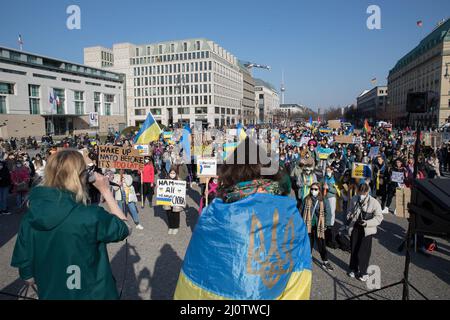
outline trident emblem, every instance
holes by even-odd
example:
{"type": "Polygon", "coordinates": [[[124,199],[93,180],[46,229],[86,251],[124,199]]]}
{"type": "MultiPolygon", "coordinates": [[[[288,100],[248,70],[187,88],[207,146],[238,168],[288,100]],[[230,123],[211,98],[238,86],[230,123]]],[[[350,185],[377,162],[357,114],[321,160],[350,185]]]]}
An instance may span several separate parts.
{"type": "Polygon", "coordinates": [[[294,232],[293,216],[289,221],[284,230],[284,240],[282,244],[282,254],[279,250],[277,240],[277,229],[279,222],[279,214],[277,209],[273,215],[273,219],[269,252],[266,254],[264,235],[261,223],[253,212],[252,219],[250,237],[250,242],[248,251],[247,266],[247,273],[261,276],[264,285],[270,289],[277,284],[283,274],[288,274],[292,271],[294,263],[291,252],[293,248],[294,232]],[[255,237],[258,237],[260,245],[255,250],[255,237]],[[252,262],[256,262],[256,268],[253,267],[252,262]]]}

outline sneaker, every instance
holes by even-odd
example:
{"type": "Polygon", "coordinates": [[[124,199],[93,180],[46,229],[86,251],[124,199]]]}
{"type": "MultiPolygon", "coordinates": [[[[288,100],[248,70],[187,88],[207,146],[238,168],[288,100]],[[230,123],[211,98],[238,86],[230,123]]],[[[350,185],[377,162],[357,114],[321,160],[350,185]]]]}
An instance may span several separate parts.
{"type": "Polygon", "coordinates": [[[0,214],[3,215],[11,215],[12,213],[7,210],[3,210],[5,211],[0,211],[0,214]]]}
{"type": "Polygon", "coordinates": [[[362,275],[360,275],[356,278],[360,281],[365,282],[369,279],[369,276],[366,274],[362,275]]]}
{"type": "Polygon", "coordinates": [[[334,269],[331,264],[327,261],[325,262],[323,262],[322,265],[323,268],[328,271],[333,271],[334,269]]]}
{"type": "Polygon", "coordinates": [[[169,229],[168,232],[168,234],[173,234],[173,230],[175,229],[169,229]]]}
{"type": "Polygon", "coordinates": [[[178,233],[179,229],[177,228],[178,229],[173,229],[172,234],[175,235],[178,233]]]}
{"type": "Polygon", "coordinates": [[[136,229],[141,230],[145,229],[144,228],[141,224],[138,224],[136,227],[136,229]]]}
{"type": "Polygon", "coordinates": [[[384,214],[388,214],[389,212],[389,208],[385,207],[382,212],[384,214]]]}
{"type": "Polygon", "coordinates": [[[394,211],[394,214],[396,217],[397,213],[396,208],[394,211]]]}
{"type": "Polygon", "coordinates": [[[346,273],[348,274],[347,275],[352,278],[355,278],[355,272],[351,271],[346,273]]]}

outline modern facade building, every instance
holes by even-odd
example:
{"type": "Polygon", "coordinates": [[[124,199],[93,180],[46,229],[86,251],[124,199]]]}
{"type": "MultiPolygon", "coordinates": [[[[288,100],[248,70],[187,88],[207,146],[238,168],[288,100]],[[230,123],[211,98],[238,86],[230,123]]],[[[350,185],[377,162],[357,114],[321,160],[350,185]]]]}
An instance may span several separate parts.
{"type": "Polygon", "coordinates": [[[275,111],[279,110],[280,104],[279,96],[277,91],[274,86],[260,79],[255,78],[255,89],[256,111],[256,117],[258,123],[271,123],[273,120],[273,115],[275,111]]]}
{"type": "Polygon", "coordinates": [[[213,41],[201,38],[163,42],[143,45],[136,45],[129,43],[114,44],[112,50],[101,47],[84,48],[84,64],[92,66],[99,66],[104,64],[104,54],[112,52],[112,66],[102,66],[107,70],[126,74],[128,125],[138,125],[144,122],[148,113],[152,113],[158,123],[165,125],[199,121],[212,126],[229,125],[235,124],[241,119],[242,113],[243,87],[243,75],[240,71],[237,58],[213,41]]]}
{"type": "Polygon", "coordinates": [[[392,70],[390,70],[388,80],[389,103],[388,112],[388,120],[392,120],[394,125],[416,125],[420,121],[422,125],[429,126],[443,124],[450,115],[450,30],[450,19],[442,22],[412,50],[398,61],[392,70]],[[414,93],[431,92],[436,94],[439,98],[438,107],[426,113],[409,115],[406,111],[407,99],[409,93],[414,93]]]}
{"type": "Polygon", "coordinates": [[[239,61],[240,72],[242,73],[243,79],[243,89],[242,112],[242,120],[241,120],[244,125],[252,124],[256,124],[256,116],[255,111],[256,107],[255,100],[255,81],[249,69],[245,67],[243,63],[239,61]]]}
{"type": "Polygon", "coordinates": [[[357,99],[357,108],[358,114],[365,118],[370,122],[374,122],[377,120],[383,120],[379,118],[385,114],[387,107],[387,96],[388,98],[387,86],[377,86],[370,90],[365,90],[357,99]]]}
{"type": "Polygon", "coordinates": [[[70,62],[7,48],[0,46],[0,125],[6,128],[7,136],[12,137],[40,136],[50,133],[61,135],[75,134],[89,132],[98,132],[102,134],[112,130],[119,130],[121,126],[125,126],[124,81],[123,75],[70,62]],[[90,128],[89,122],[89,112],[97,112],[99,117],[99,127],[90,128]],[[55,100],[60,103],[50,103],[50,96],[55,100]]]}

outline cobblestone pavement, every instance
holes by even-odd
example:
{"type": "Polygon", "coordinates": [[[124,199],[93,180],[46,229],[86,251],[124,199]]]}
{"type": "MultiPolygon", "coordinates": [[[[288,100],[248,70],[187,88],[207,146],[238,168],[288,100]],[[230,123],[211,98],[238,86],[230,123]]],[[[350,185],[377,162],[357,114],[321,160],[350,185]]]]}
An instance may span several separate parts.
{"type": "MultiPolygon", "coordinates": [[[[134,230],[128,241],[128,245],[123,242],[109,245],[109,251],[113,272],[116,278],[118,290],[122,291],[122,299],[172,299],[185,251],[198,218],[198,208],[199,196],[196,187],[188,193],[188,207],[181,217],[180,232],[176,235],[168,235],[165,212],[159,207],[150,208],[147,203],[145,208],[139,212],[144,230],[134,230]]],[[[439,250],[428,257],[413,252],[410,270],[410,282],[430,299],[450,299],[450,246],[449,241],[438,239],[439,250]]],[[[404,238],[407,222],[392,215],[387,214],[373,242],[371,264],[379,266],[381,270],[381,286],[402,280],[405,256],[396,251],[404,238]]],[[[335,268],[331,273],[320,268],[320,257],[315,249],[314,255],[312,299],[345,299],[367,291],[366,285],[358,280],[347,277],[346,272],[349,259],[349,254],[338,249],[329,249],[329,260],[335,268]]],[[[0,216],[0,291],[17,294],[23,286],[16,269],[9,266],[18,228],[22,214],[15,214],[8,216],[0,216]]],[[[402,287],[398,286],[370,296],[377,299],[401,299],[402,287]]],[[[411,290],[411,299],[422,299],[418,294],[411,290]]],[[[13,298],[0,294],[0,299],[11,299],[13,298]]]]}

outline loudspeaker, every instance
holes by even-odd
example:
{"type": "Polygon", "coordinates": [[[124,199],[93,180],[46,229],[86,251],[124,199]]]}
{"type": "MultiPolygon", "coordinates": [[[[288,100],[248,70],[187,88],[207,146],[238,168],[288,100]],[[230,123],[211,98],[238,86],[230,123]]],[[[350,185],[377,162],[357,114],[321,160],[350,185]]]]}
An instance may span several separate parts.
{"type": "Polygon", "coordinates": [[[407,98],[406,111],[410,113],[424,113],[428,112],[432,108],[436,108],[439,100],[439,96],[436,92],[430,91],[424,92],[418,92],[408,93],[407,98]]]}
{"type": "Polygon", "coordinates": [[[410,217],[412,219],[413,231],[423,234],[442,237],[450,237],[450,179],[426,179],[424,180],[415,180],[413,186],[411,196],[411,201],[409,205],[410,217]]]}

